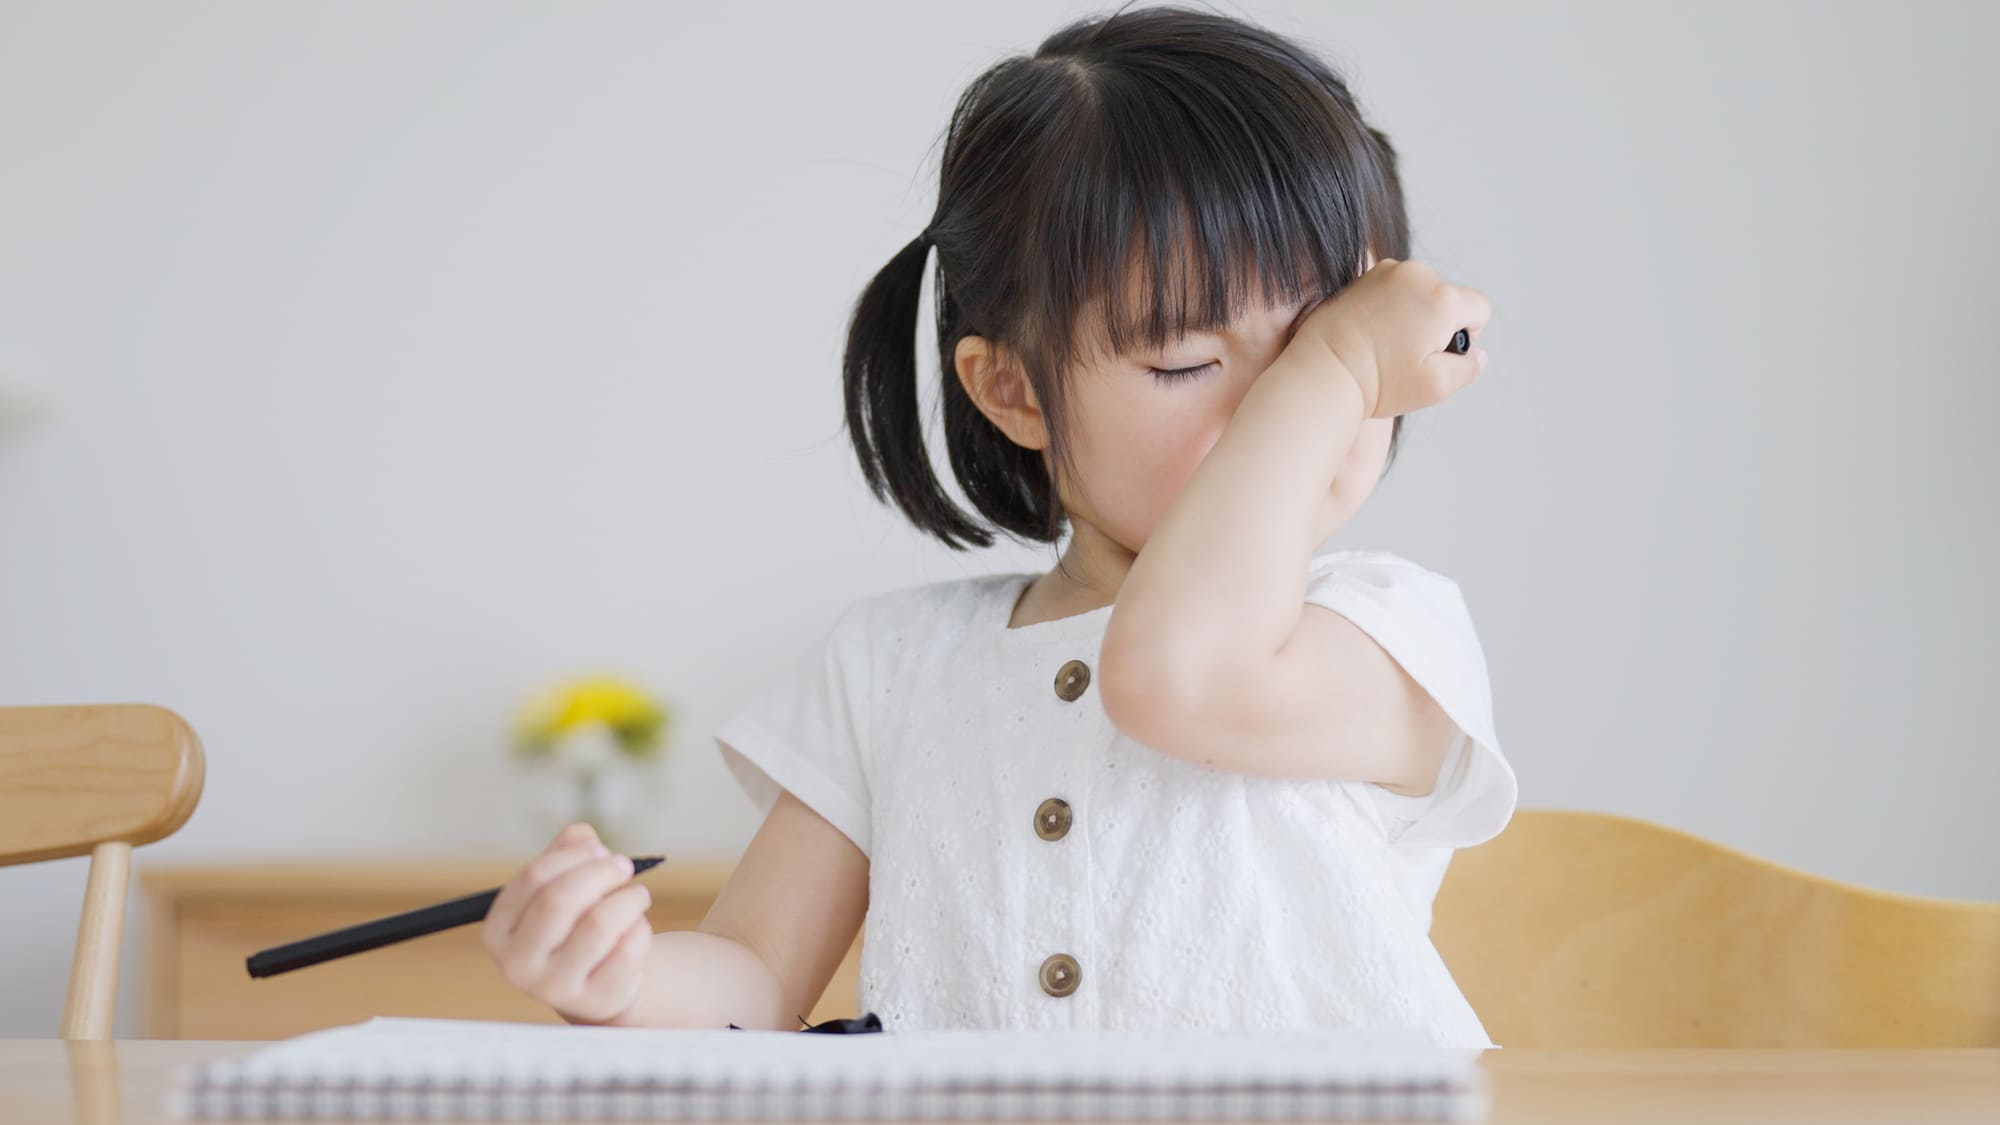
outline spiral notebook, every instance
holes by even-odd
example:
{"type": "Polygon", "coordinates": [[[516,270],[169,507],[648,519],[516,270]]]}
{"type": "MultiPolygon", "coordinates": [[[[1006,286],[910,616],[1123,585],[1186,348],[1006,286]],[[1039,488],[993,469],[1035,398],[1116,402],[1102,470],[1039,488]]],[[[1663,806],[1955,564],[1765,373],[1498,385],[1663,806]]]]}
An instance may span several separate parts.
{"type": "Polygon", "coordinates": [[[499,1022],[380,1017],[287,1040],[236,1058],[177,1071],[167,1106],[176,1117],[415,1120],[714,1120],[1113,1119],[1464,1120],[1484,1116],[1488,1095],[1477,1051],[1434,1048],[1411,1036],[1325,1031],[1228,1032],[1175,1029],[1136,1031],[916,1030],[844,1035],[742,1030],[630,1029],[499,1022]]]}

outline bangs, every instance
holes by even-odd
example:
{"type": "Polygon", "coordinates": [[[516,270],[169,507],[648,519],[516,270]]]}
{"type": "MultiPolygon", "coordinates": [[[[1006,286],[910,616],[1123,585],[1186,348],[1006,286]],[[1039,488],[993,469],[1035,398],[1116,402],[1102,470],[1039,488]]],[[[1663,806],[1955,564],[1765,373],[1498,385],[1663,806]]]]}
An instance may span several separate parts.
{"type": "Polygon", "coordinates": [[[1359,276],[1367,256],[1406,257],[1400,199],[1382,142],[1305,75],[1279,69],[1289,81],[1272,82],[1272,67],[1227,64],[1193,44],[1182,55],[1158,54],[1149,64],[1077,76],[1088,87],[1065,143],[1049,146],[1043,176],[1048,202],[1037,237],[1026,241],[1051,256],[1021,264],[1041,285],[1033,337],[1053,347],[1047,358],[1063,369],[1088,354],[1161,348],[1191,333],[1219,331],[1258,304],[1271,305],[1329,297],[1359,276]]]}

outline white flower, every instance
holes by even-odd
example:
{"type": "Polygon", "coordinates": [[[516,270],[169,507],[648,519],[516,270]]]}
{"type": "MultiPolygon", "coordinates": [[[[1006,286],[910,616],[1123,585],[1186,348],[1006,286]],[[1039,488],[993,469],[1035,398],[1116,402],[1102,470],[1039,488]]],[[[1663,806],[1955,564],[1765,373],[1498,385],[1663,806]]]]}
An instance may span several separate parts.
{"type": "Polygon", "coordinates": [[[579,776],[601,772],[617,760],[620,750],[616,735],[606,723],[591,721],[580,724],[557,738],[554,748],[554,757],[568,773],[579,776]]]}

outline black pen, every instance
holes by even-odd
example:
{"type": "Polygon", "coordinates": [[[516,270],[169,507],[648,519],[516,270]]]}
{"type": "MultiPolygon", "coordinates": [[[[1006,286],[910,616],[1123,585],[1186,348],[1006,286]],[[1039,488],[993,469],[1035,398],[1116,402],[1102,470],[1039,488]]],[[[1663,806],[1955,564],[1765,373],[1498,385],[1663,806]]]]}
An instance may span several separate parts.
{"type": "MultiPolygon", "coordinates": [[[[351,926],[258,952],[247,959],[248,974],[254,978],[265,977],[483,920],[502,888],[497,888],[351,926]]],[[[652,856],[633,859],[634,876],[662,863],[664,856],[652,856]]]]}

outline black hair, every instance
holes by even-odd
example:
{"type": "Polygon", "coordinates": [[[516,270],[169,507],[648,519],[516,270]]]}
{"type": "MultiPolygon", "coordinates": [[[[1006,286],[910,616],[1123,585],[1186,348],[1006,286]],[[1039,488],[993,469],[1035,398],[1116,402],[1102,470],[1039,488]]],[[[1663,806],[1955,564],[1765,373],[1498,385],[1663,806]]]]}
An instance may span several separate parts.
{"type": "MultiPolygon", "coordinates": [[[[1080,20],[1052,34],[1032,54],[1007,57],[978,76],[958,99],[945,138],[937,206],[928,227],[870,280],[852,311],[843,363],[847,430],[871,493],[893,501],[916,526],[956,549],[991,544],[995,527],[1018,538],[1054,544],[1066,524],[1055,483],[1074,471],[1063,427],[1067,372],[1089,345],[1076,330],[1086,309],[1103,310],[1101,339],[1116,353],[1140,342],[1157,348],[1186,333],[1227,325],[1259,293],[1271,301],[1327,298],[1358,277],[1366,257],[1407,259],[1410,239],[1393,147],[1385,135],[1365,123],[1345,83],[1323,61],[1280,35],[1226,15],[1164,5],[1080,20]],[[1015,444],[978,409],[956,376],[954,358],[960,339],[976,333],[1019,357],[1048,425],[1049,456],[1015,444]],[[949,498],[933,470],[922,434],[916,349],[921,283],[932,246],[938,259],[933,281],[944,435],[953,472],[981,522],[949,498]],[[1125,307],[1127,273],[1149,300],[1125,307]]],[[[1391,463],[1403,419],[1392,428],[1391,463]]]]}

